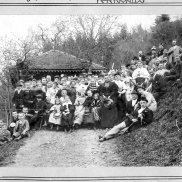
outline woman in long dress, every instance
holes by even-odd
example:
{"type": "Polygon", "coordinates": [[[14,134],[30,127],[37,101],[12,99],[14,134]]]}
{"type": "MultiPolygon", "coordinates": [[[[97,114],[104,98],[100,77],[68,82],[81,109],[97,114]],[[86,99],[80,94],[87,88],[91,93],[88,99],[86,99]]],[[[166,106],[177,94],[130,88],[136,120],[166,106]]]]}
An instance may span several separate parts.
{"type": "Polygon", "coordinates": [[[72,131],[73,127],[73,119],[75,108],[70,99],[68,95],[67,94],[67,90],[65,89],[63,89],[61,95],[63,96],[60,98],[62,105],[62,109],[61,107],[62,115],[62,120],[61,125],[65,131],[72,131]]]}
{"type": "Polygon", "coordinates": [[[110,82],[108,78],[109,77],[105,77],[105,81],[104,84],[99,86],[98,88],[98,92],[101,97],[102,103],[100,112],[101,116],[100,115],[101,119],[100,123],[102,128],[110,128],[114,126],[114,125],[118,123],[118,111],[117,107],[118,91],[118,87],[114,82],[110,82]]]}
{"type": "Polygon", "coordinates": [[[83,102],[84,103],[86,98],[84,92],[80,92],[75,101],[75,105],[74,103],[75,107],[74,119],[73,124],[74,122],[74,128],[77,129],[78,129],[81,124],[82,124],[85,111],[85,107],[83,106],[83,102]]]}

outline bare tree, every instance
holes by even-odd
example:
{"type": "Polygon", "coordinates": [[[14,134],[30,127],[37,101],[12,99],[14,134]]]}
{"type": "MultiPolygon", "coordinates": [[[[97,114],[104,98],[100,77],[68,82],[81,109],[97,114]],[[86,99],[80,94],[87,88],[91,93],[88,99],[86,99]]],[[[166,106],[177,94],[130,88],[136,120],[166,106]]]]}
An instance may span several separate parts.
{"type": "Polygon", "coordinates": [[[104,39],[111,36],[112,34],[112,30],[117,26],[115,26],[117,22],[117,16],[108,16],[110,15],[102,16],[88,16],[84,15],[86,16],[79,16],[73,19],[74,30],[75,36],[79,35],[82,39],[82,44],[79,44],[79,42],[77,42],[78,50],[80,51],[80,55],[84,55],[84,56],[89,62],[89,70],[87,71],[92,72],[91,68],[92,62],[96,60],[97,59],[101,59],[105,52],[104,49],[104,39]]]}

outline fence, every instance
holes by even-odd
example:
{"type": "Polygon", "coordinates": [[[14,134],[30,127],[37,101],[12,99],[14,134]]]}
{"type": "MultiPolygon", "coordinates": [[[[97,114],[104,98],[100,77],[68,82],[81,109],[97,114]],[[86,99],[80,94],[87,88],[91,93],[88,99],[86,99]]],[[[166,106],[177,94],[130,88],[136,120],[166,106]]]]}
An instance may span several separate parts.
{"type": "Polygon", "coordinates": [[[2,119],[8,126],[10,124],[11,120],[11,114],[13,110],[14,109],[9,109],[9,104],[7,100],[5,99],[3,100],[1,100],[0,103],[0,119],[2,119]]]}

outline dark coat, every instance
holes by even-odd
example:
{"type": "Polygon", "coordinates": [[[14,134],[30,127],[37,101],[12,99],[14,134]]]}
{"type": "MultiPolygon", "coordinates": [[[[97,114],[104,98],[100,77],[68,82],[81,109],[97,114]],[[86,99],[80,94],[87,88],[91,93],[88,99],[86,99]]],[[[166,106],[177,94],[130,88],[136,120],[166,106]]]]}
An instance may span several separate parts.
{"type": "Polygon", "coordinates": [[[35,102],[35,98],[36,98],[34,93],[33,90],[24,90],[23,93],[23,102],[24,106],[29,107],[27,108],[31,108],[33,105],[34,100],[35,102]]]}
{"type": "Polygon", "coordinates": [[[44,113],[46,109],[46,105],[44,101],[39,101],[41,102],[36,101],[34,107],[34,111],[38,111],[37,115],[39,115],[39,116],[43,114],[44,113]]]}
{"type": "Polygon", "coordinates": [[[133,105],[132,107],[132,99],[131,101],[127,101],[126,104],[126,113],[130,114],[134,112],[135,107],[138,103],[139,101],[139,99],[138,99],[134,107],[133,105]]]}
{"type": "Polygon", "coordinates": [[[117,84],[116,84],[113,82],[108,83],[110,84],[109,87],[105,87],[105,85],[103,84],[98,87],[97,91],[101,97],[102,96],[105,95],[106,97],[110,96],[111,100],[113,97],[117,97],[118,95],[118,88],[117,84]]]}
{"type": "Polygon", "coordinates": [[[141,120],[142,119],[138,117],[138,112],[139,108],[137,108],[131,115],[131,117],[129,117],[129,121],[131,122],[127,122],[127,128],[132,123],[134,124],[129,128],[129,132],[130,131],[134,130],[142,126],[145,126],[153,122],[153,110],[152,112],[149,108],[145,108],[142,112],[143,119],[141,120]],[[134,123],[131,121],[133,118],[137,119],[137,122],[134,123]]]}
{"type": "Polygon", "coordinates": [[[37,95],[41,95],[42,96],[42,100],[45,101],[46,99],[46,94],[43,90],[39,89],[37,89],[33,91],[34,98],[36,98],[37,95]]]}
{"type": "Polygon", "coordinates": [[[91,105],[93,101],[93,97],[87,97],[85,100],[85,102],[83,104],[84,107],[91,107],[91,105]]]}
{"type": "Polygon", "coordinates": [[[17,107],[21,105],[23,105],[23,95],[24,91],[22,90],[18,93],[17,89],[14,93],[12,101],[14,105],[15,103],[15,107],[17,107]]]}
{"type": "Polygon", "coordinates": [[[111,128],[118,123],[118,110],[117,106],[118,96],[118,87],[115,83],[111,82],[110,83],[109,87],[105,87],[105,85],[104,84],[100,86],[99,85],[98,92],[102,98],[103,94],[104,95],[107,97],[111,96],[110,97],[111,100],[112,98],[113,102],[108,107],[103,100],[103,105],[102,103],[100,112],[101,116],[101,120],[100,123],[102,128],[111,128]]]}

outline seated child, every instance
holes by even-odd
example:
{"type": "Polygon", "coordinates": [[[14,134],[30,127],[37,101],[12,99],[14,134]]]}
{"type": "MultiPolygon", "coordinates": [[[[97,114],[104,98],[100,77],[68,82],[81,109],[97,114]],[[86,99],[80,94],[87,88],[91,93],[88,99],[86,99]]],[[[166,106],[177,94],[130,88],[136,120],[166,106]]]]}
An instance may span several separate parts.
{"type": "Polygon", "coordinates": [[[93,94],[91,90],[88,90],[87,93],[87,97],[83,105],[85,108],[85,110],[83,122],[85,124],[91,129],[93,128],[94,124],[94,120],[92,112],[92,108],[91,105],[93,101],[93,94]]]}
{"type": "Polygon", "coordinates": [[[23,113],[19,113],[18,116],[19,120],[16,122],[16,126],[15,126],[12,139],[14,139],[18,141],[19,140],[25,137],[28,137],[29,136],[28,132],[30,128],[29,126],[29,122],[25,119],[25,114],[23,113]]]}
{"type": "Polygon", "coordinates": [[[12,137],[14,129],[14,128],[16,124],[16,123],[18,120],[18,114],[15,110],[13,113],[12,111],[12,121],[9,126],[8,129],[12,137]]]}
{"type": "Polygon", "coordinates": [[[86,98],[84,92],[81,92],[77,97],[75,101],[75,105],[74,103],[75,107],[74,119],[73,124],[74,122],[74,129],[78,129],[82,123],[83,122],[83,118],[85,111],[85,107],[83,106],[83,102],[84,103],[86,98]]]}
{"type": "Polygon", "coordinates": [[[29,110],[28,107],[23,107],[22,113],[23,112],[25,114],[25,118],[30,124],[30,121],[33,116],[32,114],[29,114],[29,110]]]}
{"type": "Polygon", "coordinates": [[[62,113],[61,112],[61,106],[62,106],[59,98],[56,98],[55,102],[55,106],[54,104],[50,109],[50,114],[49,121],[50,127],[52,130],[54,125],[58,127],[56,127],[57,132],[60,128],[61,122],[62,113]]]}
{"type": "Polygon", "coordinates": [[[62,93],[62,97],[60,98],[62,105],[61,112],[62,110],[62,120],[61,125],[65,131],[72,131],[73,127],[73,117],[75,109],[74,106],[71,101],[68,95],[67,94],[67,90],[63,89],[61,95],[62,93]]]}

